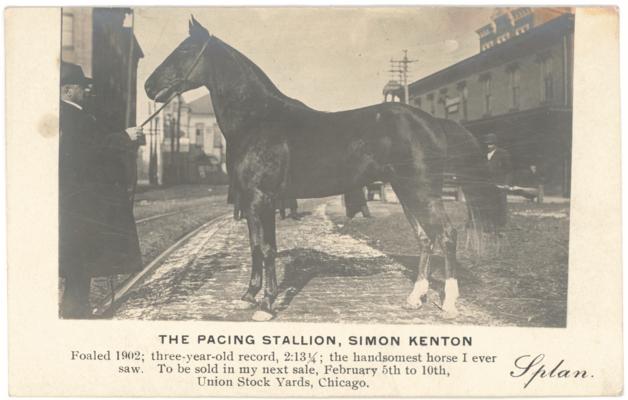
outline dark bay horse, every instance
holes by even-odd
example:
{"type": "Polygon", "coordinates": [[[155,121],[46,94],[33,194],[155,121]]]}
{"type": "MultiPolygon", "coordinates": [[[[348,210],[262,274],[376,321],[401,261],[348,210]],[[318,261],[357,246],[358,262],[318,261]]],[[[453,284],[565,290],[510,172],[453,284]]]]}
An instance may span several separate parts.
{"type": "Polygon", "coordinates": [[[189,27],[189,35],[148,78],[145,85],[147,96],[157,101],[166,101],[176,94],[203,86],[209,90],[219,125],[227,141],[227,164],[237,208],[242,208],[248,224],[252,263],[251,277],[248,289],[241,300],[254,304],[265,276],[264,296],[253,319],[264,320],[272,318],[272,305],[278,293],[275,270],[276,242],[274,200],[282,198],[315,198],[341,194],[376,181],[390,182],[417,237],[420,256],[417,280],[406,302],[413,307],[420,307],[428,289],[428,260],[435,244],[441,248],[445,256],[445,296],[442,307],[447,314],[455,314],[458,294],[456,253],[457,233],[446,214],[441,198],[444,168],[454,168],[461,176],[469,212],[468,227],[475,233],[491,228],[496,188],[488,184],[485,162],[478,143],[470,133],[454,122],[438,119],[418,109],[398,103],[385,103],[348,111],[327,113],[318,111],[282,94],[260,68],[239,52],[211,34],[192,17],[189,27]]]}

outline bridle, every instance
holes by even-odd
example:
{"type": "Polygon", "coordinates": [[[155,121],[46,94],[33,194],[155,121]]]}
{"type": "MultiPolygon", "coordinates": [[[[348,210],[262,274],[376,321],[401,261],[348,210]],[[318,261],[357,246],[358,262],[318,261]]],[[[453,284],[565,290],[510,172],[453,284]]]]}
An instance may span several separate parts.
{"type": "MultiPolygon", "coordinates": [[[[200,51],[192,64],[185,75],[182,81],[184,83],[188,81],[188,79],[198,64],[210,41],[213,38],[210,36],[204,43],[200,51]]],[[[174,98],[178,96],[183,92],[177,91],[170,96],[166,102],[165,102],[148,117],[143,123],[139,125],[140,128],[144,126],[159,114],[174,98]]]]}

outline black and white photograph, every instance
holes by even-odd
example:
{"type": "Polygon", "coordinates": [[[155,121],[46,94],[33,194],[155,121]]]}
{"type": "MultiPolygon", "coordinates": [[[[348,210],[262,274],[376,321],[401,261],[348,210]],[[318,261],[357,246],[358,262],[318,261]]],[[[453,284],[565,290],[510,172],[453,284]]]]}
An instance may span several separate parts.
{"type": "Polygon", "coordinates": [[[65,319],[189,320],[482,325],[489,326],[566,327],[567,319],[575,12],[569,7],[521,7],[370,9],[258,9],[62,8],[60,81],[59,222],[59,316],[65,319]]]}
{"type": "Polygon", "coordinates": [[[316,4],[160,6],[99,5],[38,8],[10,7],[5,10],[8,391],[11,396],[136,397],[468,397],[609,396],[623,393],[620,27],[619,8],[559,4],[553,5],[440,5],[316,4]]]}

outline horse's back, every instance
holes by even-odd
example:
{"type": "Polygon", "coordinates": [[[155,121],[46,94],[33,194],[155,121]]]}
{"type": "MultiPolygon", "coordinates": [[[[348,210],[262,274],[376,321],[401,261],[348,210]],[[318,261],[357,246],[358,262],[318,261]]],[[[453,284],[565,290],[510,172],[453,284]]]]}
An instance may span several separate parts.
{"type": "Polygon", "coordinates": [[[444,158],[444,136],[435,118],[417,109],[405,105],[389,103],[383,103],[358,109],[333,113],[308,113],[300,118],[293,118],[296,122],[292,129],[285,132],[285,139],[289,149],[289,180],[290,194],[296,197],[319,197],[343,193],[348,188],[365,185],[377,180],[387,180],[397,169],[401,175],[405,169],[410,169],[413,174],[435,171],[443,168],[436,160],[444,158]]]}

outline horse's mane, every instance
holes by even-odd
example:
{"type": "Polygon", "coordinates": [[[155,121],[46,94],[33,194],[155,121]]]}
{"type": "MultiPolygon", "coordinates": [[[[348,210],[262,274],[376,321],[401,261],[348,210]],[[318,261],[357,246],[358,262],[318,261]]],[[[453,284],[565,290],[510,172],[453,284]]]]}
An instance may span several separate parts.
{"type": "Polygon", "coordinates": [[[215,40],[217,44],[229,53],[232,57],[245,71],[249,71],[256,79],[266,94],[275,98],[291,106],[312,110],[312,109],[299,100],[289,97],[280,91],[267,75],[256,64],[243,54],[220,39],[213,35],[211,40],[215,40]]]}

